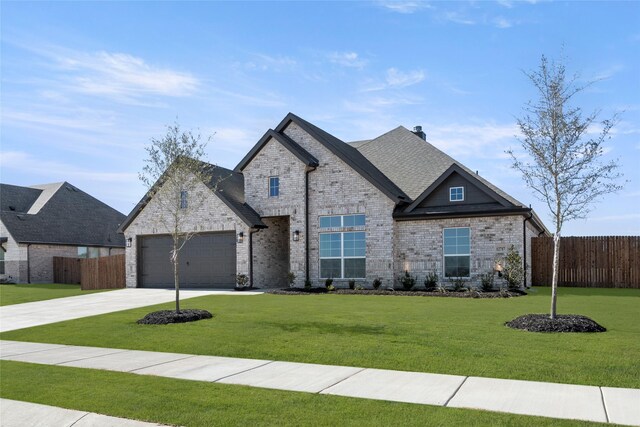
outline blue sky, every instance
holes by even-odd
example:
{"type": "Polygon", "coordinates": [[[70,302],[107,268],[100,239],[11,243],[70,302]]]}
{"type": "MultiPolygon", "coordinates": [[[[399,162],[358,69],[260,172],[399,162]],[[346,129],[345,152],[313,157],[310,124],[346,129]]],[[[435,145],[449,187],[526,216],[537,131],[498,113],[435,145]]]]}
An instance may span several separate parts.
{"type": "Polygon", "coordinates": [[[564,235],[639,235],[640,227],[640,2],[378,2],[47,2],[1,2],[1,181],[7,184],[28,185],[66,180],[127,214],[145,191],[137,179],[150,137],[162,137],[166,125],[178,120],[182,127],[212,136],[207,160],[232,169],[256,141],[291,111],[346,141],[372,138],[396,127],[422,125],[428,140],[523,202],[532,204],[548,226],[552,226],[543,203],[534,198],[503,152],[510,147],[517,147],[515,119],[535,93],[521,70],[534,70],[543,54],[556,59],[564,52],[569,69],[585,80],[600,79],[576,100],[588,112],[600,109],[602,119],[623,111],[606,149],[607,159],[620,158],[627,183],[621,193],[608,196],[595,206],[588,220],[567,223],[564,235]]]}

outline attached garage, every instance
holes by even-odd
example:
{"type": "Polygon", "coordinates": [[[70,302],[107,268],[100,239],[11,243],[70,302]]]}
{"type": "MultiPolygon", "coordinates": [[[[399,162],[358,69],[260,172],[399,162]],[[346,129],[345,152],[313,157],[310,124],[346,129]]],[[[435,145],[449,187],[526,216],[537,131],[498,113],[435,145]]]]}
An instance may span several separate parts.
{"type": "MultiPolygon", "coordinates": [[[[181,288],[233,288],[235,284],[236,268],[236,245],[235,232],[217,232],[197,234],[187,242],[180,252],[179,257],[179,280],[181,288]]],[[[155,235],[151,236],[139,236],[138,283],[140,287],[151,288],[174,288],[173,267],[170,257],[172,246],[172,237],[168,235],[155,235]]]]}

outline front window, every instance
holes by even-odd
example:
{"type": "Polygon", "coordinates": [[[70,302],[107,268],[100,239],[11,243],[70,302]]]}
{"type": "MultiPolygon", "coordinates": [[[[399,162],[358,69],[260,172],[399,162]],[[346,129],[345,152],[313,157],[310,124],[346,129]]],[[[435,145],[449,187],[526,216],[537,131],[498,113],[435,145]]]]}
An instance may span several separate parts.
{"type": "Polygon", "coordinates": [[[187,198],[188,194],[186,190],[185,192],[184,190],[180,192],[180,208],[182,209],[186,209],[188,205],[187,198]]]}
{"type": "Polygon", "coordinates": [[[278,197],[279,195],[279,177],[270,177],[269,180],[269,197],[278,197]]]}
{"type": "Polygon", "coordinates": [[[450,201],[464,201],[464,187],[450,187],[450,201]]]}
{"type": "Polygon", "coordinates": [[[444,277],[470,277],[470,229],[466,227],[464,228],[444,228],[443,233],[444,272],[444,277]]]}
{"type": "Polygon", "coordinates": [[[87,258],[88,254],[88,248],[86,247],[78,247],[77,250],[77,254],[78,258],[87,258]]]}
{"type": "Polygon", "coordinates": [[[1,249],[0,247],[0,274],[5,274],[5,264],[4,260],[5,256],[5,250],[3,246],[1,249]]]}
{"type": "Polygon", "coordinates": [[[96,258],[100,257],[100,248],[90,247],[88,249],[88,258],[96,258]]]}
{"type": "Polygon", "coordinates": [[[320,229],[338,229],[333,232],[323,232],[319,233],[320,251],[320,278],[340,278],[366,278],[366,231],[361,231],[365,225],[365,215],[361,214],[351,215],[327,216],[320,217],[320,229]]]}

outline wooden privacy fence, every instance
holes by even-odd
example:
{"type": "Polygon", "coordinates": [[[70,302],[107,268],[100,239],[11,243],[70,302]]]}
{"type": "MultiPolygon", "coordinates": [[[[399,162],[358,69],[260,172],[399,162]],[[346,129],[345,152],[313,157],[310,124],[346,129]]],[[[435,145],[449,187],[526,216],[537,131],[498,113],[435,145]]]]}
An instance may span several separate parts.
{"type": "MultiPolygon", "coordinates": [[[[560,243],[559,271],[558,286],[577,287],[634,288],[640,288],[640,236],[595,236],[591,237],[562,237],[560,243]]],[[[552,281],[553,267],[553,237],[538,237],[532,239],[532,284],[540,286],[550,286],[552,281]]]]}
{"type": "Polygon", "coordinates": [[[53,257],[53,261],[54,283],[73,284],[80,284],[81,282],[80,263],[81,259],[77,258],[53,257]]]}
{"type": "Polygon", "coordinates": [[[110,289],[116,289],[126,287],[125,276],[125,254],[105,257],[93,258],[85,259],[54,257],[54,281],[57,283],[81,283],[81,290],[110,289]]]}

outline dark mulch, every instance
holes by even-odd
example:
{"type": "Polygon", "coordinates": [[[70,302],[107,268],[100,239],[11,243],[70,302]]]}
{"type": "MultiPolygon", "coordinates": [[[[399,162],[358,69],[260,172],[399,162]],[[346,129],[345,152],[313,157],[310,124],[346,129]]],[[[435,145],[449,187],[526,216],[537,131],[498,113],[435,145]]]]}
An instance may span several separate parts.
{"type": "Polygon", "coordinates": [[[150,313],[136,322],[140,324],[161,324],[180,323],[191,322],[204,319],[208,319],[214,317],[211,313],[205,310],[195,309],[184,309],[178,313],[174,310],[162,310],[150,313]]]}
{"type": "Polygon", "coordinates": [[[321,294],[331,293],[334,294],[360,295],[383,295],[406,296],[422,296],[443,297],[466,298],[506,298],[527,295],[525,291],[496,291],[490,292],[468,291],[453,291],[441,292],[421,290],[410,290],[412,291],[398,290],[380,289],[376,290],[372,289],[357,290],[345,289],[340,288],[333,291],[329,291],[324,287],[316,287],[312,288],[288,288],[269,290],[269,293],[281,295],[298,295],[321,294]]]}
{"type": "Polygon", "coordinates": [[[528,314],[519,317],[505,324],[507,326],[515,329],[519,329],[534,332],[605,332],[606,329],[593,320],[585,316],[579,315],[557,315],[555,319],[551,319],[548,314],[528,314]]]}

